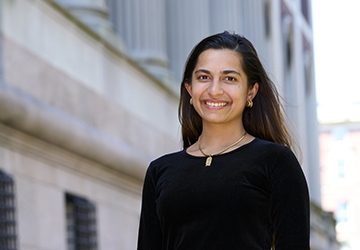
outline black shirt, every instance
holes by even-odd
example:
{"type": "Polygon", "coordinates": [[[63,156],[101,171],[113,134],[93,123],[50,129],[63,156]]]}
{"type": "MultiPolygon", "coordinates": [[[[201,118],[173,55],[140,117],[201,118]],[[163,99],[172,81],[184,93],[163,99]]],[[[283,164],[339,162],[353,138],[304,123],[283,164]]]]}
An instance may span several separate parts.
{"type": "Polygon", "coordinates": [[[250,143],[222,155],[214,156],[210,167],[205,167],[206,157],[191,156],[184,150],[163,156],[151,162],[146,174],[143,190],[143,195],[138,242],[138,250],[202,250],[217,249],[270,250],[274,236],[276,250],[309,250],[309,196],[306,181],[300,165],[291,150],[287,147],[256,138],[250,143]]]}

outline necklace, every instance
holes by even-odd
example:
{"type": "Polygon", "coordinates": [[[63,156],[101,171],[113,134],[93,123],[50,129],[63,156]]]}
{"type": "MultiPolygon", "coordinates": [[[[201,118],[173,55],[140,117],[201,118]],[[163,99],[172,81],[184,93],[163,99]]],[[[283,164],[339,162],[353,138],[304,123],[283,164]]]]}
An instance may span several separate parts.
{"type": "Polygon", "coordinates": [[[223,153],[229,149],[235,146],[239,143],[245,138],[246,134],[246,131],[239,139],[232,144],[228,146],[224,149],[216,153],[211,154],[207,154],[202,151],[200,143],[201,141],[201,136],[199,136],[198,143],[198,147],[201,153],[205,156],[207,156],[206,162],[205,165],[206,167],[211,166],[212,161],[212,157],[218,155],[222,154],[223,153]]]}

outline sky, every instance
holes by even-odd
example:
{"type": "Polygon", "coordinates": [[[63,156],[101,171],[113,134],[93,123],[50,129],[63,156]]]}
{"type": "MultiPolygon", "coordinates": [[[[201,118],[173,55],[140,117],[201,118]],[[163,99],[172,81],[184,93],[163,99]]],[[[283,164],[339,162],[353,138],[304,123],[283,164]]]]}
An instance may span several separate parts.
{"type": "Polygon", "coordinates": [[[317,94],[317,100],[319,105],[318,112],[318,116],[320,120],[342,119],[356,119],[360,118],[360,22],[360,0],[312,0],[314,43],[315,71],[315,75],[317,94]]]}

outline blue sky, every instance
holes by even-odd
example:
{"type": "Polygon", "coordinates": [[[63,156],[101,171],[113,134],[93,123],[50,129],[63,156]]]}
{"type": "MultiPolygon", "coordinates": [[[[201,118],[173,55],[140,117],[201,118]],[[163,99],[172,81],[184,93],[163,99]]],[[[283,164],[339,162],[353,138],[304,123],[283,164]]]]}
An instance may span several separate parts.
{"type": "Polygon", "coordinates": [[[360,8],[360,0],[312,0],[313,16],[314,40],[315,66],[315,74],[317,90],[317,97],[319,105],[318,113],[320,117],[324,117],[332,115],[334,118],[334,113],[339,114],[339,119],[343,118],[346,119],[349,114],[344,114],[344,109],[350,108],[352,114],[357,111],[360,116],[360,110],[356,110],[360,107],[360,8]],[[358,104],[356,109],[354,111],[355,104],[358,104]]]}

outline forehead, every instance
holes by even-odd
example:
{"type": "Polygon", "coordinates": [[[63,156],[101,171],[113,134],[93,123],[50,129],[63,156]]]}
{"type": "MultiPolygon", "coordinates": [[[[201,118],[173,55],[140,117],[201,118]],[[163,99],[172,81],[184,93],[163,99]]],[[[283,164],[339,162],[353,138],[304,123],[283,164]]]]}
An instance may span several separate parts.
{"type": "Polygon", "coordinates": [[[195,69],[196,70],[200,68],[211,68],[224,70],[225,69],[235,69],[240,70],[242,69],[241,64],[241,57],[239,53],[235,51],[227,49],[209,49],[204,51],[199,55],[197,63],[195,69]]]}

